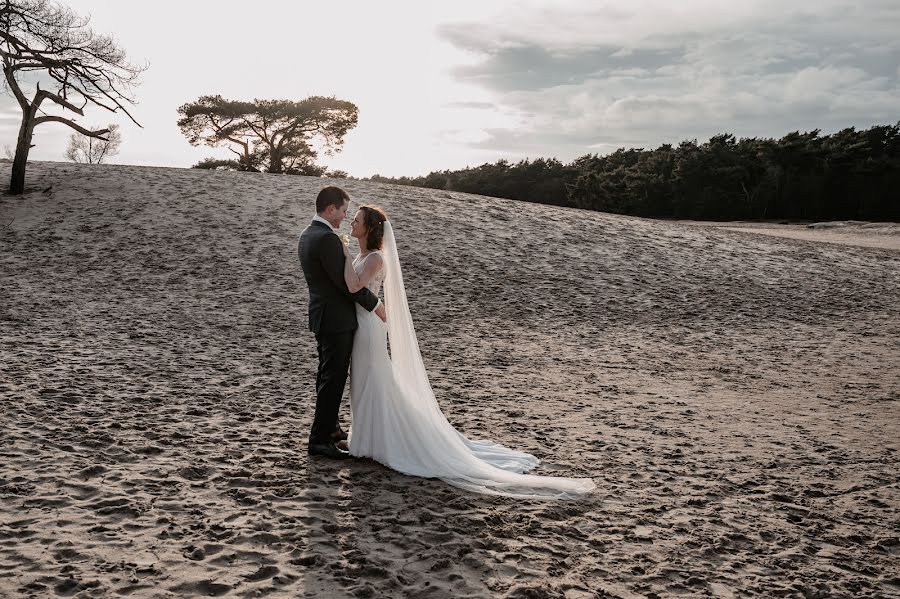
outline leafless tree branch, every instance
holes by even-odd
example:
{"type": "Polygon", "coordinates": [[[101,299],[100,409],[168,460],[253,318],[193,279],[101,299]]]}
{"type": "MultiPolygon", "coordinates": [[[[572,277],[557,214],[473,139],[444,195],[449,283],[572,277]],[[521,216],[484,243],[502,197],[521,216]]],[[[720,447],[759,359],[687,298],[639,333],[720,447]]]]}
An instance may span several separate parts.
{"type": "Polygon", "coordinates": [[[123,112],[135,125],[140,125],[127,107],[135,103],[132,90],[147,65],[133,65],[112,37],[95,33],[89,26],[89,19],[80,17],[67,8],[51,0],[0,0],[0,51],[6,83],[20,105],[23,113],[10,187],[11,193],[21,193],[24,188],[24,175],[34,127],[47,122],[63,123],[82,134],[99,139],[109,130],[91,131],[67,118],[54,115],[38,116],[42,101],[50,100],[63,109],[82,116],[85,106],[92,105],[114,112],[123,112]],[[55,91],[42,90],[38,84],[34,98],[29,100],[16,76],[19,72],[43,71],[54,83],[55,91]]]}
{"type": "Polygon", "coordinates": [[[102,136],[109,132],[109,129],[105,129],[93,131],[89,130],[74,122],[64,117],[53,115],[46,115],[34,119],[35,125],[47,122],[58,122],[66,125],[77,131],[83,135],[100,139],[107,140],[102,136]]]}

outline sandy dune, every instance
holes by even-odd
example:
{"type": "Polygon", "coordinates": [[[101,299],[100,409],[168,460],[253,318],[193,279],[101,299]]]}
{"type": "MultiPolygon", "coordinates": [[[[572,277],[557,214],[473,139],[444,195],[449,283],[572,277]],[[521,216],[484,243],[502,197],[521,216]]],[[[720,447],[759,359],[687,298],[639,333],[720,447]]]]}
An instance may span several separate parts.
{"type": "Polygon", "coordinates": [[[483,435],[541,456],[540,473],[594,477],[598,494],[581,503],[524,502],[466,494],[439,482],[405,477],[368,462],[339,463],[306,458],[305,438],[311,418],[316,347],[305,328],[306,292],[296,256],[296,237],[309,219],[318,179],[136,167],[95,167],[40,162],[30,166],[30,185],[51,192],[0,198],[0,597],[78,596],[393,597],[897,597],[900,588],[900,251],[768,236],[694,224],[652,221],[429,190],[346,182],[355,197],[381,203],[393,218],[421,345],[440,402],[451,421],[472,437],[483,435]]]}
{"type": "Polygon", "coordinates": [[[735,231],[783,237],[793,239],[875,248],[896,250],[900,251],[900,224],[894,223],[843,221],[802,224],[750,223],[745,222],[733,223],[706,223],[687,221],[682,222],[710,227],[721,227],[735,231]]]}

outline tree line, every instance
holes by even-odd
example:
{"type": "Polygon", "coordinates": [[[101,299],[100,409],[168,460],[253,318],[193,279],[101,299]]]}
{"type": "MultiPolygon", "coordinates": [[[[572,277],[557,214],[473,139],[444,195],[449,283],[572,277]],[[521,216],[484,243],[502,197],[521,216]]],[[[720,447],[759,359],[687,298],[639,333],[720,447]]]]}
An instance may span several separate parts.
{"type": "Polygon", "coordinates": [[[817,131],[789,133],[780,139],[760,138],[739,138],[727,133],[714,136],[707,142],[684,141],[676,146],[665,144],[653,150],[623,148],[607,155],[585,155],[567,164],[555,159],[524,160],[514,163],[505,160],[455,171],[434,171],[423,177],[389,178],[374,174],[372,181],[456,191],[555,205],[640,216],[716,220],[761,219],[828,220],[900,220],[900,122],[893,125],[881,125],[862,130],[848,128],[827,136],[817,131]]]}

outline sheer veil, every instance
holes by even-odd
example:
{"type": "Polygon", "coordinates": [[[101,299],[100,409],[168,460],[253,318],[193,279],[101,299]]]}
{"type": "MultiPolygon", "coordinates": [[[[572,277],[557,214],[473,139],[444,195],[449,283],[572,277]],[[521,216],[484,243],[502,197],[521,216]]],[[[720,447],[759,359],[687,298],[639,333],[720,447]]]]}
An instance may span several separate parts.
{"type": "Polygon", "coordinates": [[[421,355],[410,312],[399,260],[399,256],[391,222],[384,221],[383,252],[385,279],[383,287],[392,365],[396,379],[404,388],[406,392],[412,393],[414,397],[420,397],[423,402],[436,402],[421,355]]]}
{"type": "Polygon", "coordinates": [[[520,452],[489,441],[468,439],[457,431],[446,419],[432,390],[421,354],[408,304],[393,227],[390,221],[384,221],[383,255],[385,272],[383,289],[392,369],[399,393],[400,408],[415,418],[414,425],[430,432],[426,447],[416,448],[430,454],[429,463],[434,464],[434,472],[425,473],[459,487],[476,492],[527,498],[574,498],[583,496],[595,487],[592,480],[528,475],[524,473],[538,465],[538,459],[527,453],[520,452]]]}

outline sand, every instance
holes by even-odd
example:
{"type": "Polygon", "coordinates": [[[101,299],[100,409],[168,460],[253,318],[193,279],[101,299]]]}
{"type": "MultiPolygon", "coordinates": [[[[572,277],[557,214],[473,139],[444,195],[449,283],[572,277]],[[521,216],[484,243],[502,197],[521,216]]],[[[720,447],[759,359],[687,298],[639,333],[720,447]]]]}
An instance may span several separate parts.
{"type": "Polygon", "coordinates": [[[296,238],[309,219],[321,179],[139,167],[36,163],[29,166],[29,195],[0,198],[0,596],[469,597],[898,597],[900,589],[900,251],[780,237],[688,223],[655,221],[445,192],[349,181],[344,186],[358,199],[382,203],[394,222],[419,339],[437,396],[450,421],[471,437],[487,437],[540,456],[542,474],[594,477],[599,489],[588,501],[551,503],[471,495],[439,482],[402,476],[369,461],[337,462],[306,457],[305,440],[312,414],[315,347],[306,323],[306,291],[296,255],[296,238]]]}
{"type": "Polygon", "coordinates": [[[802,224],[746,222],[720,223],[681,221],[687,223],[710,227],[722,227],[734,231],[783,237],[793,239],[895,250],[900,251],[900,223],[849,221],[837,221],[802,224]]]}

